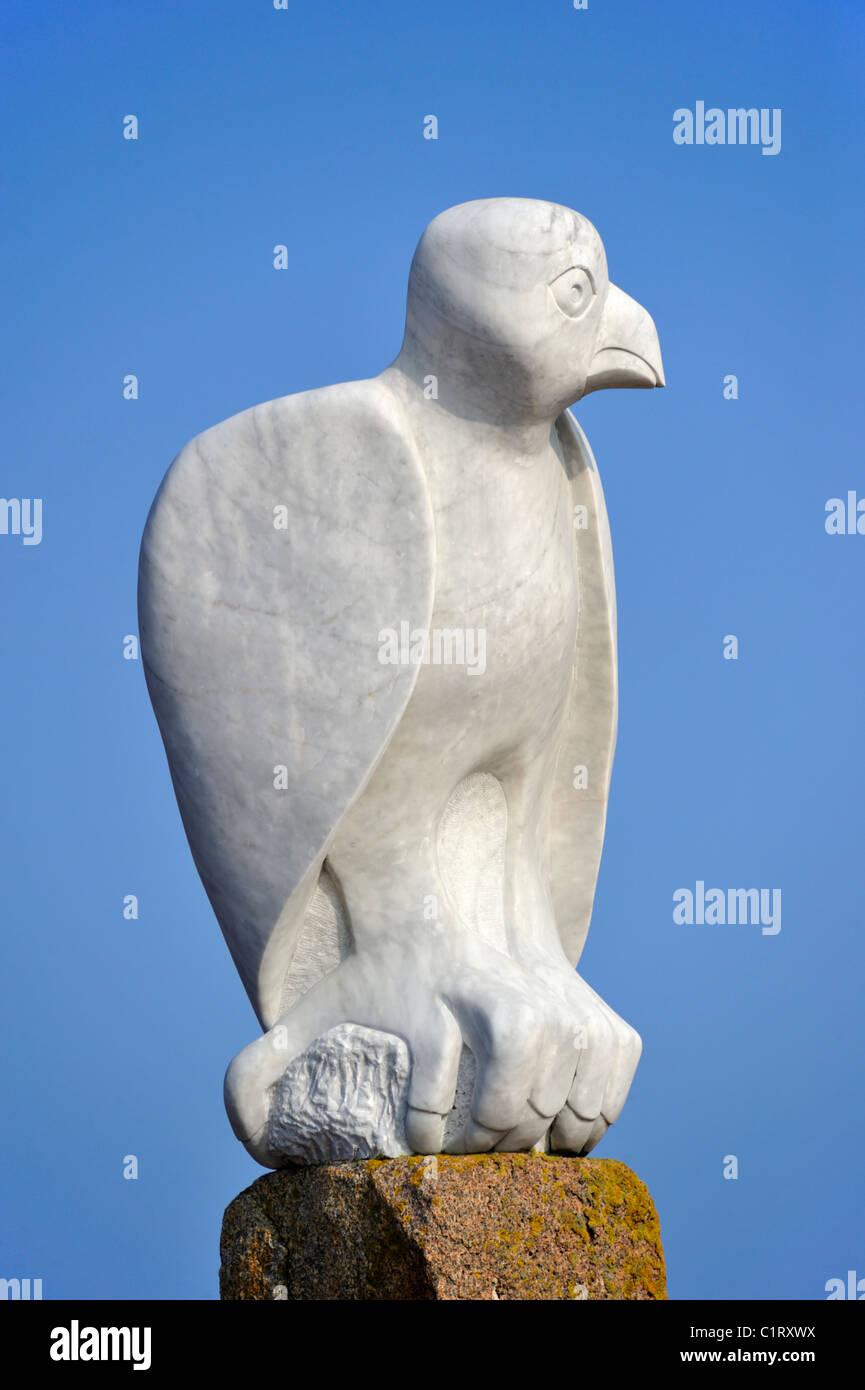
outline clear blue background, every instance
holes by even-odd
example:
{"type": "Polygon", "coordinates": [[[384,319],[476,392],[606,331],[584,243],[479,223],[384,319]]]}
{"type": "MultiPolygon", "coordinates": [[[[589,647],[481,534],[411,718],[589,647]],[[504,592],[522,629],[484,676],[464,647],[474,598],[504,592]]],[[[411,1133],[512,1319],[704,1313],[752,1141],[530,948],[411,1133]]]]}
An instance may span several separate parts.
{"type": "Polygon", "coordinates": [[[123,636],[136,631],[136,553],[150,501],[173,455],[201,429],[266,398],[378,373],[399,350],[408,262],[425,223],[444,207],[479,196],[528,195],[577,207],[601,230],[613,278],[656,317],[669,388],[666,392],[599,392],[576,410],[599,459],[612,524],[620,611],[621,720],[606,847],[583,973],[644,1038],[644,1057],[622,1119],[597,1152],[629,1163],[649,1185],[660,1213],[672,1297],[822,1299],[827,1279],[865,1268],[863,1217],[863,536],[827,536],[825,500],[865,486],[862,447],[862,72],[865,19],[858,0],[594,1],[581,13],[567,0],[447,0],[351,5],[322,0],[277,13],[269,0],[14,4],[6,6],[2,93],[3,495],[44,498],[43,544],[0,535],[2,607],[2,1191],[0,1275],[43,1278],[45,1297],[215,1298],[221,1210],[260,1171],[231,1135],[220,1098],[224,1065],[255,1033],[254,1020],[187,851],[140,665],[122,658],[123,636]],[[675,146],[672,111],[700,99],[709,105],[783,108],[782,151],[675,146]],[[783,930],[674,925],[672,893],[694,883],[783,889],[783,930]],[[124,374],[139,375],[140,399],[122,400],[124,374]],[[122,139],[122,117],[139,116],[140,140],[122,139]],[[739,661],[722,660],[722,638],[739,636],[739,661]],[[272,269],[275,244],[289,246],[290,270],[272,269]],[[740,399],[723,400],[724,374],[739,376],[740,399]],[[438,115],[439,141],[422,139],[424,115],[438,115]],[[139,895],[140,919],[123,920],[126,893],[139,895]],[[139,1156],[139,1180],[123,1180],[125,1154],[139,1156]],[[739,1180],[722,1179],[726,1154],[739,1156],[739,1180]]]}

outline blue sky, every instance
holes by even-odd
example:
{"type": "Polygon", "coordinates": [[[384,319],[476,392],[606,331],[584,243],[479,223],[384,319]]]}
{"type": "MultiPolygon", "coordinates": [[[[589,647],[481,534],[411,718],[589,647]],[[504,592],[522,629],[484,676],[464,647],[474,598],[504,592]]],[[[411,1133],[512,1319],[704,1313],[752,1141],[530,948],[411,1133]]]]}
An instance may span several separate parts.
{"type": "Polygon", "coordinates": [[[620,729],[604,858],[583,974],[644,1037],[644,1055],[626,1110],[596,1155],[623,1159],[647,1182],[660,1211],[671,1297],[823,1299],[826,1280],[865,1266],[861,1173],[863,1017],[863,535],[827,536],[825,502],[865,488],[861,446],[863,141],[861,83],[865,14],[855,0],[593,1],[581,12],[567,0],[295,5],[277,13],[270,2],[17,4],[4,12],[2,269],[7,330],[3,341],[4,497],[43,499],[42,543],[0,534],[3,611],[2,828],[4,1045],[0,1276],[42,1277],[45,1297],[215,1298],[221,1210],[260,1171],[232,1136],[221,1102],[223,1068],[254,1033],[254,1019],[188,854],[139,662],[123,660],[123,637],[136,631],[135,584],[140,533],[159,480],[182,444],[207,426],[265,398],[378,373],[399,350],[407,270],[418,235],[439,210],[474,197],[549,198],[585,213],[604,237],[612,278],[654,314],[665,362],[666,392],[598,392],[576,410],[598,458],[612,524],[620,620],[620,729]],[[782,147],[675,145],[672,112],[696,104],[782,109],[782,147]],[[782,929],[674,923],[673,892],[708,886],[781,888],[782,929]],[[139,116],[139,140],[122,139],[123,116],[139,116]],[[122,399],[125,374],[139,376],[139,399],[122,399]],[[123,920],[124,895],[139,896],[139,919],[123,920]],[[289,270],[271,266],[276,243],[289,247],[289,270]],[[422,139],[424,116],[438,117],[439,140],[422,139]],[[722,658],[725,635],[738,636],[739,660],[722,658]],[[126,1154],[138,1156],[138,1181],[123,1180],[126,1154]],[[725,1155],[738,1156],[739,1179],[722,1178],[725,1155]],[[724,376],[738,376],[739,399],[723,399],[724,376]]]}

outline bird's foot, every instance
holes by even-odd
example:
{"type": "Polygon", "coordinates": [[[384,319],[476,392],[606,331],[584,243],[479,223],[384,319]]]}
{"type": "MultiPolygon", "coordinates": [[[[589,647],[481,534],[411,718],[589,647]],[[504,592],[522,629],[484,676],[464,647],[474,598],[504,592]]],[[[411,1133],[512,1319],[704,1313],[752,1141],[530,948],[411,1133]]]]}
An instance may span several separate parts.
{"type": "Polygon", "coordinates": [[[409,1148],[421,1153],[531,1150],[553,1126],[556,1146],[581,1153],[599,1139],[598,1125],[612,1120],[621,1108],[633,1068],[624,1083],[625,1052],[614,1023],[628,1029],[574,973],[572,981],[535,963],[530,968],[466,932],[435,923],[426,928],[389,933],[369,942],[308,991],[268,1032],[244,1049],[231,1063],[225,1081],[226,1106],[236,1134],[259,1163],[274,1168],[287,1159],[271,1146],[269,1119],[274,1090],[289,1062],[330,1029],[347,1022],[397,1036],[406,1042],[412,1059],[404,1127],[409,1148]],[[445,1124],[453,1105],[463,1044],[471,1050],[476,1066],[470,1114],[458,1134],[445,1142],[445,1124]]]}
{"type": "Polygon", "coordinates": [[[577,973],[563,955],[529,947],[520,951],[519,959],[528,972],[554,994],[571,1019],[572,1045],[576,1054],[575,1072],[566,1101],[557,1113],[551,1132],[551,1146],[554,1151],[585,1155],[595,1147],[619,1116],[626,1100],[642,1051],[642,1038],[577,973]]]}

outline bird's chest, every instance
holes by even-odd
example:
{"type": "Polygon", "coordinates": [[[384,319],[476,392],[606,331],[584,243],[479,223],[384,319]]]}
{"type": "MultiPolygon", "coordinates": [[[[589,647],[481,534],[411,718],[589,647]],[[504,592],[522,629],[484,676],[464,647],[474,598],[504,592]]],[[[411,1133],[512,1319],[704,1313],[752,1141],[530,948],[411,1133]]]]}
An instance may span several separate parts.
{"type": "Polygon", "coordinates": [[[572,673],[579,603],[579,592],[570,486],[558,457],[551,447],[547,456],[525,468],[514,463],[450,470],[430,483],[436,527],[436,588],[427,659],[419,683],[429,711],[452,715],[458,706],[503,736],[530,721],[536,727],[555,720],[563,704],[572,673]]]}

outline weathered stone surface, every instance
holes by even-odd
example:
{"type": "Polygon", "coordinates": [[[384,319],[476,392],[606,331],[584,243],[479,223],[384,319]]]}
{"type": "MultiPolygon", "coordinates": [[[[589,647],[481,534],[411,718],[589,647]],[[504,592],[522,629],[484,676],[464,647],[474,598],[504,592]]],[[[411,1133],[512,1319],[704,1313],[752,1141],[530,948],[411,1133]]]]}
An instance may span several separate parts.
{"type": "Polygon", "coordinates": [[[621,1162],[531,1153],[399,1158],[280,1170],[261,1177],[235,1199],[225,1211],[221,1242],[220,1290],[222,1300],[261,1300],[666,1299],[665,1274],[658,1219],[647,1187],[621,1162]]]}
{"type": "Polygon", "coordinates": [[[410,1053],[403,1039],[352,1024],[343,1024],[322,1035],[290,1062],[275,1090],[268,1120],[268,1147],[296,1165],[331,1164],[350,1160],[407,1155],[412,1151],[406,1140],[404,1119],[411,1071],[410,1053]]]}

